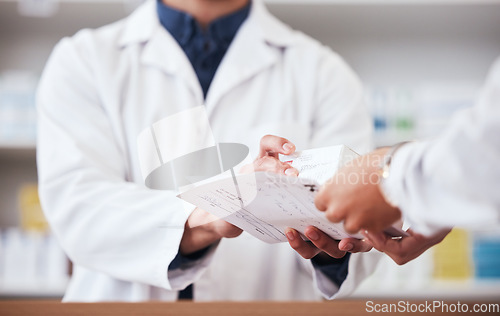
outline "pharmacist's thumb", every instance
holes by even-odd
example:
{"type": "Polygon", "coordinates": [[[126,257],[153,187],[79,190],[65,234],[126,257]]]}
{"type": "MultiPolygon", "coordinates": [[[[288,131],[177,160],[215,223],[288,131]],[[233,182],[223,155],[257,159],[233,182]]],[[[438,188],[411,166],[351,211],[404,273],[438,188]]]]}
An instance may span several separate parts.
{"type": "Polygon", "coordinates": [[[263,157],[259,158],[254,162],[253,166],[255,172],[261,171],[268,172],[275,174],[278,174],[290,176],[298,176],[299,173],[298,170],[291,166],[290,164],[282,162],[274,157],[268,156],[263,157]]]}
{"type": "Polygon", "coordinates": [[[295,145],[291,142],[285,138],[277,136],[271,135],[266,135],[261,138],[260,145],[259,158],[267,156],[271,156],[279,159],[278,154],[290,155],[295,152],[295,145]]]}

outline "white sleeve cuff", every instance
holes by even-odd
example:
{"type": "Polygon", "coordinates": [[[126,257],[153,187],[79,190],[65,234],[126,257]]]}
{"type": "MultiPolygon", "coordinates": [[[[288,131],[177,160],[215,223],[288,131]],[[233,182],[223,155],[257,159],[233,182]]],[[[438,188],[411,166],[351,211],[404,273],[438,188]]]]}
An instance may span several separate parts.
{"type": "Polygon", "coordinates": [[[364,253],[357,253],[351,254],[347,276],[340,288],[333,282],[324,275],[321,271],[316,270],[313,275],[315,284],[325,299],[329,300],[343,298],[348,298],[358,287],[362,282],[374,272],[383,254],[375,250],[371,250],[370,252],[364,253]]]}
{"type": "Polygon", "coordinates": [[[187,265],[180,266],[179,268],[167,271],[168,279],[172,290],[181,290],[185,288],[199,279],[205,271],[212,261],[215,251],[219,243],[217,243],[209,247],[206,253],[200,259],[194,260],[187,265]]]}

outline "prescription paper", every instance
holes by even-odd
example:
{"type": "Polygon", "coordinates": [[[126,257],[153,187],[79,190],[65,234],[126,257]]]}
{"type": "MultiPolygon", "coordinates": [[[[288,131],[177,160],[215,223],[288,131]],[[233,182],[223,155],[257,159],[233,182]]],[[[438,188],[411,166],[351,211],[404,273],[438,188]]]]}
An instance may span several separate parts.
{"type": "Polygon", "coordinates": [[[281,160],[289,163],[299,170],[299,178],[265,172],[258,172],[218,178],[212,182],[208,182],[177,195],[182,199],[203,209],[237,226],[263,241],[269,243],[287,242],[285,231],[287,227],[294,228],[302,234],[308,226],[315,226],[333,238],[338,239],[350,237],[363,238],[360,234],[349,235],[344,231],[342,223],[332,223],[327,220],[323,212],[318,211],[314,205],[314,198],[321,184],[331,177],[341,165],[358,155],[345,146],[341,145],[298,152],[290,156],[280,156],[281,160]]]}

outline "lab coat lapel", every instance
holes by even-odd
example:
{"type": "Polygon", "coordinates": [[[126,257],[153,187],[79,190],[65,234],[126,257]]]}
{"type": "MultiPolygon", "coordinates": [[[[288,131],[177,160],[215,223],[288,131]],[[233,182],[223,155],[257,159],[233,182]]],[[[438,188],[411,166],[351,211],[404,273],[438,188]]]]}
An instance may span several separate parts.
{"type": "Polygon", "coordinates": [[[142,64],[159,68],[164,72],[169,75],[175,76],[183,80],[192,92],[200,105],[203,104],[203,92],[200,84],[192,66],[189,60],[182,49],[171,35],[160,25],[154,33],[151,39],[147,42],[141,57],[142,64]]]}
{"type": "Polygon", "coordinates": [[[264,69],[272,65],[277,59],[277,52],[265,44],[257,35],[255,31],[250,29],[251,25],[244,25],[233,41],[221,63],[208,90],[206,102],[209,113],[215,107],[222,97],[228,92],[246,80],[254,76],[264,69]]]}
{"type": "Polygon", "coordinates": [[[194,95],[200,106],[203,102],[203,93],[195,72],[191,65],[189,60],[174,38],[168,33],[160,23],[157,13],[155,0],[148,0],[127,19],[124,32],[119,42],[120,47],[125,47],[129,45],[145,44],[140,57],[141,63],[146,66],[156,67],[168,75],[174,76],[185,82],[194,95]]]}
{"type": "Polygon", "coordinates": [[[251,14],[240,28],[221,63],[209,88],[206,100],[207,110],[209,115],[220,101],[223,96],[237,86],[243,83],[277,62],[282,51],[281,48],[290,44],[292,37],[292,31],[285,25],[269,14],[262,1],[254,0],[251,14]]]}
{"type": "MultiPolygon", "coordinates": [[[[208,114],[212,111],[226,93],[276,63],[285,47],[292,44],[293,34],[291,29],[269,13],[265,7],[262,0],[253,0],[251,14],[241,27],[229,48],[217,71],[209,89],[206,101],[208,114]]],[[[195,72],[189,60],[173,37],[161,26],[156,11],[156,1],[149,0],[129,17],[125,30],[120,42],[121,47],[132,44],[144,43],[145,47],[140,58],[143,65],[155,67],[170,75],[175,76],[183,80],[192,92],[199,104],[203,104],[203,92],[195,72]],[[144,27],[137,28],[138,24],[144,27]]]]}

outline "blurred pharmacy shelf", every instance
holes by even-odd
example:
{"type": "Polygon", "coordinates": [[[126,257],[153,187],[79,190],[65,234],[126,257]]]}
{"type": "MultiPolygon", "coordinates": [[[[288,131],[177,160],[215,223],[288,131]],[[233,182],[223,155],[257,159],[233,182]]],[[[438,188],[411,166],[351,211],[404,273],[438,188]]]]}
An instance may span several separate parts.
{"type": "Polygon", "coordinates": [[[23,223],[22,228],[11,228],[0,230],[0,297],[37,297],[58,298],[62,297],[69,280],[69,263],[64,253],[55,240],[48,232],[46,222],[41,213],[36,192],[36,185],[24,187],[23,198],[23,223]]]}
{"type": "Polygon", "coordinates": [[[36,148],[36,144],[33,140],[15,141],[0,140],[0,156],[2,156],[6,153],[10,152],[14,152],[18,151],[23,152],[29,152],[33,154],[35,154],[36,148]]]}
{"type": "Polygon", "coordinates": [[[35,143],[27,141],[23,143],[16,142],[12,143],[0,142],[0,161],[4,161],[6,163],[13,160],[23,160],[32,163],[36,160],[36,152],[35,143]]]}
{"type": "Polygon", "coordinates": [[[375,143],[377,147],[389,145],[408,140],[423,139],[429,139],[435,137],[444,129],[451,119],[453,113],[472,106],[476,100],[481,88],[481,81],[464,81],[448,80],[442,81],[427,82],[422,84],[407,85],[371,86],[366,87],[366,103],[372,113],[375,135],[375,143]]]}
{"type": "Polygon", "coordinates": [[[0,296],[2,299],[17,298],[32,298],[37,299],[44,298],[57,299],[61,299],[64,295],[68,282],[64,282],[59,285],[51,285],[53,286],[30,284],[26,285],[4,286],[0,285],[0,296]]]}
{"type": "MultiPolygon", "coordinates": [[[[404,140],[432,137],[445,127],[452,113],[472,105],[490,66],[500,52],[500,0],[266,0],[270,11],[291,26],[316,38],[340,54],[353,67],[367,87],[367,103],[372,114],[377,146],[389,145],[404,140]]],[[[0,117],[0,229],[4,231],[25,225],[25,217],[20,196],[37,181],[34,112],[34,97],[36,82],[53,47],[63,37],[72,35],[82,28],[95,28],[118,20],[128,15],[142,1],[138,0],[0,0],[0,117]]],[[[385,257],[379,265],[375,274],[364,282],[356,293],[356,297],[386,298],[391,297],[424,298],[500,298],[500,282],[499,237],[482,238],[470,237],[449,248],[463,250],[449,254],[439,248],[400,268],[385,257]],[[455,268],[454,263],[442,258],[464,257],[465,252],[470,257],[455,268]]],[[[44,281],[0,280],[0,297],[60,297],[67,283],[62,276],[59,281],[51,284],[44,281]]]]}
{"type": "Polygon", "coordinates": [[[402,266],[397,265],[387,256],[382,257],[372,276],[366,279],[352,296],[356,298],[373,299],[398,298],[405,299],[459,300],[473,299],[500,300],[500,232],[480,232],[472,233],[459,229],[454,229],[442,242],[429,250],[416,259],[402,266]],[[492,269],[486,270],[479,265],[488,263],[492,269]],[[488,278],[485,274],[485,271],[490,274],[488,278]]]}
{"type": "MultiPolygon", "coordinates": [[[[377,5],[400,4],[410,4],[429,5],[442,4],[457,5],[475,3],[473,4],[482,3],[499,3],[500,0],[263,0],[267,3],[272,4],[281,4],[285,5],[298,4],[309,4],[313,5],[318,4],[325,4],[336,5],[340,4],[351,5],[377,5]]],[[[12,2],[16,3],[21,2],[38,2],[61,3],[118,3],[122,4],[131,3],[136,4],[142,2],[139,0],[51,0],[47,1],[39,0],[35,1],[25,0],[0,0],[0,2],[12,2]]]]}
{"type": "Polygon", "coordinates": [[[352,296],[352,298],[375,299],[385,299],[389,298],[394,299],[398,298],[402,299],[421,300],[427,299],[436,300],[471,300],[475,299],[480,300],[500,300],[500,281],[483,282],[465,281],[433,281],[428,283],[425,287],[415,288],[407,288],[399,286],[395,288],[390,286],[382,287],[371,287],[361,286],[352,296]]]}
{"type": "MultiPolygon", "coordinates": [[[[425,1],[421,0],[367,1],[292,1],[269,0],[270,11],[293,27],[318,38],[346,58],[365,82],[376,84],[380,81],[392,83],[421,81],[428,79],[472,79],[481,80],[486,75],[486,70],[500,50],[500,1],[462,0],[453,1],[449,0],[425,1]]],[[[97,27],[125,17],[138,2],[113,0],[93,1],[59,1],[56,9],[45,19],[19,14],[19,6],[17,1],[0,0],[0,44],[3,50],[0,60],[0,71],[8,69],[24,69],[34,71],[39,74],[52,48],[61,37],[74,34],[78,30],[85,27],[97,27]]]]}
{"type": "Polygon", "coordinates": [[[433,5],[440,4],[446,4],[451,5],[487,3],[499,3],[500,0],[265,0],[266,3],[275,4],[273,3],[290,5],[291,4],[309,4],[313,5],[317,4],[344,5],[380,5],[403,4],[433,5]]]}
{"type": "Polygon", "coordinates": [[[263,0],[267,3],[274,4],[274,3],[279,4],[289,5],[296,4],[308,4],[315,5],[319,4],[336,5],[389,5],[400,4],[407,5],[405,4],[416,5],[436,5],[445,4],[450,5],[475,4],[480,4],[499,3],[500,0],[263,0]]]}

